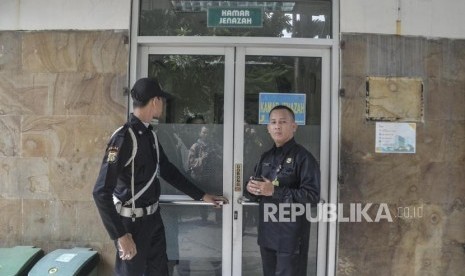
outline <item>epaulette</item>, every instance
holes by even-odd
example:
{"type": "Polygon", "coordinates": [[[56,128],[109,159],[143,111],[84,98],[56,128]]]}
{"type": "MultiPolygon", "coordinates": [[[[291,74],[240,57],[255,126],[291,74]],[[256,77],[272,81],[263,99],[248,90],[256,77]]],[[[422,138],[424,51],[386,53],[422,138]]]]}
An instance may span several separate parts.
{"type": "Polygon", "coordinates": [[[124,137],[129,128],[129,126],[128,124],[124,124],[113,132],[114,133],[110,136],[110,140],[111,142],[113,138],[120,137],[124,137]]]}

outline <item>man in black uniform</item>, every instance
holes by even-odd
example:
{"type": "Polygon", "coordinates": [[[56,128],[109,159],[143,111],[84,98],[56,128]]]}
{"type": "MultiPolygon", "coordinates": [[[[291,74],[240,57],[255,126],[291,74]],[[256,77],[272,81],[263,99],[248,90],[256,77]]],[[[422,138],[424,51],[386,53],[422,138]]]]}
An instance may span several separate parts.
{"type": "MultiPolygon", "coordinates": [[[[246,189],[252,198],[260,201],[259,212],[258,242],[261,252],[264,276],[301,276],[306,275],[310,228],[310,223],[305,216],[297,216],[295,221],[285,222],[273,222],[271,218],[265,221],[264,212],[264,204],[272,204],[279,208],[279,204],[286,203],[315,204],[319,202],[320,184],[320,176],[319,165],[313,156],[303,147],[295,142],[294,133],[297,129],[294,112],[288,107],[280,105],[274,107],[270,112],[268,131],[274,142],[274,146],[262,155],[255,171],[255,175],[247,184],[246,189]]],[[[276,213],[276,218],[280,217],[276,213]]]]}
{"type": "Polygon", "coordinates": [[[217,208],[223,202],[228,202],[224,197],[206,194],[184,177],[168,159],[152,130],[150,123],[153,118],[159,118],[162,114],[166,98],[171,96],[162,90],[156,79],[142,78],[135,83],[130,93],[133,100],[134,113],[130,115],[128,122],[113,134],[108,144],[97,181],[94,188],[93,196],[104,225],[110,236],[115,242],[117,251],[115,270],[116,275],[133,276],[147,275],[168,276],[165,234],[158,201],[160,194],[160,183],[157,176],[162,177],[175,187],[196,200],[201,200],[214,204],[217,208]]]}

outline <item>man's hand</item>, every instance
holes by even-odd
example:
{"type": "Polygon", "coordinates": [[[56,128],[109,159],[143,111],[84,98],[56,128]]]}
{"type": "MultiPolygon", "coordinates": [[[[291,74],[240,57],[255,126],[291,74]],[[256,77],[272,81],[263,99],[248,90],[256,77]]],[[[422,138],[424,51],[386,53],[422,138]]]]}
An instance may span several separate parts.
{"type": "Polygon", "coordinates": [[[228,204],[229,202],[227,198],[222,196],[218,196],[209,194],[205,194],[202,198],[203,201],[206,202],[211,203],[213,204],[215,208],[219,208],[224,204],[228,204]]]}
{"type": "Polygon", "coordinates": [[[119,238],[117,242],[118,246],[119,255],[122,260],[131,260],[137,253],[136,245],[135,244],[130,233],[128,233],[119,238]]]}
{"type": "Polygon", "coordinates": [[[247,190],[250,194],[258,196],[272,196],[274,192],[274,187],[272,183],[269,179],[263,178],[264,181],[261,181],[255,180],[251,178],[248,183],[246,187],[247,190]]]}

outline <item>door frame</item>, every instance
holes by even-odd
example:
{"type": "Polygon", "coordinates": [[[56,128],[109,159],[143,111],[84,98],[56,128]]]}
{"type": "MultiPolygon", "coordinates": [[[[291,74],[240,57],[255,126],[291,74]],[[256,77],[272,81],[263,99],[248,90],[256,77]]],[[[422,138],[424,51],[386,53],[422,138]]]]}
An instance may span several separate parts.
{"type": "MultiPolygon", "coordinates": [[[[233,47],[228,46],[224,47],[184,47],[180,46],[174,47],[153,45],[140,47],[139,77],[147,77],[149,55],[153,54],[162,55],[176,54],[185,55],[221,55],[225,56],[224,89],[224,112],[223,135],[223,156],[233,158],[223,158],[223,195],[230,199],[230,204],[223,206],[222,259],[222,267],[223,275],[242,275],[242,240],[243,206],[239,200],[243,195],[242,189],[238,191],[234,189],[233,181],[236,177],[231,169],[237,165],[242,166],[243,162],[244,124],[244,109],[245,97],[244,93],[245,77],[245,61],[247,55],[316,57],[321,59],[321,116],[320,139],[320,155],[321,187],[320,196],[323,202],[328,202],[330,162],[329,154],[330,142],[330,53],[329,49],[296,49],[291,47],[283,48],[243,46],[233,47]],[[233,219],[236,215],[240,219],[233,219]]],[[[327,242],[318,242],[317,257],[317,264],[327,264],[327,242]]],[[[326,241],[328,237],[328,223],[318,223],[318,241],[326,241]]],[[[198,203],[190,203],[187,196],[164,197],[160,200],[177,201],[179,205],[189,205],[198,203]]],[[[317,265],[317,276],[326,275],[327,265],[317,265]]],[[[242,178],[240,175],[241,183],[240,187],[243,187],[242,178]]]]}
{"type": "MultiPolygon", "coordinates": [[[[129,46],[128,83],[128,88],[132,86],[138,78],[142,77],[141,70],[142,51],[144,47],[157,45],[171,47],[218,47],[222,48],[230,46],[239,47],[251,46],[256,47],[289,48],[314,50],[319,49],[325,49],[329,51],[329,63],[330,67],[329,86],[330,115],[329,119],[329,150],[328,155],[329,163],[327,175],[329,179],[326,202],[335,205],[337,213],[338,193],[339,159],[339,115],[339,85],[340,79],[339,20],[340,0],[332,0],[333,9],[332,16],[332,39],[295,38],[231,37],[198,37],[162,36],[138,36],[138,27],[140,0],[132,0],[130,25],[129,46]]],[[[338,226],[337,222],[327,222],[326,256],[325,275],[332,276],[336,275],[337,263],[337,252],[338,226]]],[[[230,269],[228,273],[222,275],[230,275],[232,262],[228,261],[223,264],[223,274],[226,268],[230,269]]],[[[227,205],[224,210],[228,210],[227,214],[232,215],[231,205],[227,205]]],[[[128,113],[133,108],[128,104],[128,113]]],[[[232,150],[224,154],[233,154],[232,150]]],[[[233,178],[231,170],[229,180],[233,178]]],[[[227,249],[223,246],[223,253],[227,249]]],[[[234,112],[233,109],[227,112],[234,112]]],[[[232,222],[232,217],[228,220],[232,222]]],[[[225,108],[225,117],[227,111],[225,108]]]]}
{"type": "MultiPolygon", "coordinates": [[[[153,45],[151,46],[141,46],[140,51],[141,61],[139,62],[140,68],[140,77],[148,77],[148,62],[150,54],[163,55],[177,54],[182,55],[196,55],[225,56],[224,87],[224,96],[223,149],[223,195],[229,199],[232,198],[233,173],[231,169],[233,166],[233,158],[224,158],[227,156],[233,156],[234,141],[233,140],[233,133],[234,105],[225,103],[234,103],[234,47],[170,47],[153,45]]],[[[227,204],[222,206],[222,275],[230,275],[232,267],[232,253],[230,249],[231,240],[232,218],[232,204],[227,204]]],[[[181,206],[198,205],[210,205],[204,202],[196,202],[186,195],[166,196],[161,195],[160,202],[167,202],[181,206]]]]}

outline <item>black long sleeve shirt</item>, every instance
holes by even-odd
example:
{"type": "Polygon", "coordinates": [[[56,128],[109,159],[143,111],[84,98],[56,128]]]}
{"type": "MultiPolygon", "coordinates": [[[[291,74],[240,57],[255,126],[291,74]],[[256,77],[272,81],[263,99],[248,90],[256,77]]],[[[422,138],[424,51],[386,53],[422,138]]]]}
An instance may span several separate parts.
{"type": "MultiPolygon", "coordinates": [[[[127,123],[112,136],[107,146],[106,152],[102,162],[100,172],[93,190],[93,196],[104,225],[113,241],[128,232],[124,227],[120,216],[116,211],[113,201],[113,194],[124,203],[132,198],[131,189],[131,179],[132,173],[131,164],[124,166],[132,155],[133,143],[128,128],[132,129],[136,137],[137,143],[137,152],[134,159],[134,194],[141,190],[153,176],[157,166],[157,154],[151,126],[147,127],[135,116],[132,113],[127,123]]],[[[198,188],[186,178],[179,171],[168,159],[160,143],[158,143],[160,164],[159,163],[160,176],[176,188],[196,200],[200,200],[205,194],[202,190],[198,188]]],[[[151,185],[135,202],[136,208],[149,206],[158,201],[161,193],[160,182],[156,176],[151,185]]]]}
{"type": "Polygon", "coordinates": [[[297,217],[297,221],[293,222],[264,222],[264,204],[268,203],[273,204],[278,207],[280,203],[318,204],[319,200],[320,190],[320,174],[319,165],[311,153],[292,139],[281,147],[274,146],[262,155],[255,169],[255,176],[279,181],[279,186],[274,188],[274,192],[272,196],[254,196],[249,194],[248,196],[260,201],[259,211],[260,223],[259,221],[258,244],[261,246],[276,250],[279,252],[294,252],[298,249],[302,242],[308,243],[310,224],[305,216],[297,217]]]}

